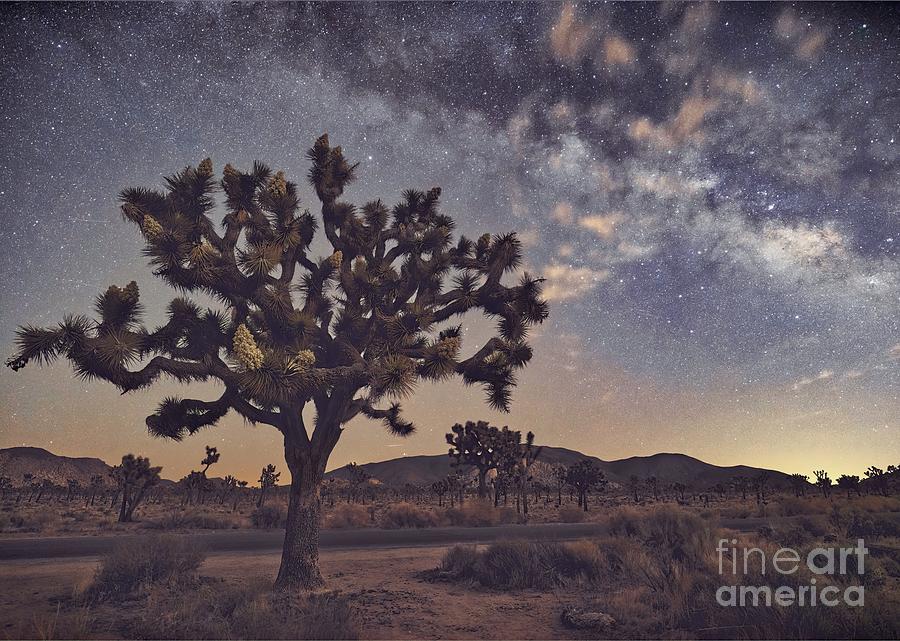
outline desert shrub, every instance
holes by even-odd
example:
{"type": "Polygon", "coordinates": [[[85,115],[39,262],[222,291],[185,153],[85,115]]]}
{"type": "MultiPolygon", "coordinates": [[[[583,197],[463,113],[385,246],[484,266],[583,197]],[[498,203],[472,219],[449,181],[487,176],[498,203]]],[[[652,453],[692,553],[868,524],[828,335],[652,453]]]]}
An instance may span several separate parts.
{"type": "Polygon", "coordinates": [[[259,529],[271,529],[284,527],[286,516],[286,511],[279,505],[273,504],[256,507],[250,515],[250,520],[253,527],[259,529]]]}
{"type": "Polygon", "coordinates": [[[536,588],[543,589],[551,587],[555,584],[552,566],[549,561],[549,549],[557,544],[528,541],[500,541],[489,546],[482,552],[476,566],[478,582],[487,587],[504,588],[536,588]]]}
{"type": "Polygon", "coordinates": [[[749,506],[742,504],[737,505],[727,505],[720,507],[719,512],[721,518],[730,519],[734,518],[741,519],[749,518],[753,512],[749,506]]]}
{"type": "Polygon", "coordinates": [[[103,557],[93,581],[87,591],[88,596],[101,599],[117,599],[128,595],[140,588],[163,582],[178,581],[194,576],[195,572],[205,558],[205,551],[194,538],[171,535],[151,535],[132,538],[118,542],[110,553],[103,557]]]}
{"type": "Polygon", "coordinates": [[[382,515],[380,521],[380,525],[385,528],[391,529],[408,528],[419,528],[432,527],[437,525],[437,516],[432,512],[406,502],[401,502],[388,507],[382,515]]]}
{"type": "Polygon", "coordinates": [[[213,530],[238,528],[239,524],[235,519],[225,516],[196,511],[173,511],[161,517],[142,522],[142,526],[146,529],[165,530],[192,529],[208,529],[213,530]]]}
{"type": "Polygon", "coordinates": [[[371,525],[371,517],[368,510],[364,506],[356,504],[347,504],[343,503],[335,506],[327,515],[324,522],[326,528],[339,529],[349,529],[366,527],[371,525]]]}
{"type": "Polygon", "coordinates": [[[25,512],[7,515],[0,524],[0,529],[7,531],[32,532],[41,532],[46,531],[58,523],[60,519],[58,514],[47,510],[42,509],[31,512],[25,512]]]}
{"type": "Polygon", "coordinates": [[[854,510],[849,516],[845,529],[848,537],[853,538],[878,537],[895,537],[900,536],[900,523],[893,519],[861,512],[854,510]]]}
{"type": "Polygon", "coordinates": [[[126,623],[123,631],[126,638],[177,639],[355,639],[359,636],[353,623],[349,600],[338,593],[292,594],[272,593],[270,583],[260,580],[244,581],[236,585],[222,581],[206,580],[194,586],[165,586],[156,590],[136,617],[126,623]]]}
{"type": "Polygon", "coordinates": [[[660,506],[644,512],[639,512],[630,508],[624,508],[610,515],[608,523],[610,534],[637,538],[650,548],[666,551],[673,560],[692,565],[697,565],[705,560],[713,541],[713,531],[709,523],[692,512],[671,506],[660,506]]]}
{"type": "Polygon", "coordinates": [[[570,504],[562,505],[558,510],[558,521],[562,523],[579,523],[585,521],[588,515],[583,509],[570,504]]]}
{"type": "Polygon", "coordinates": [[[505,589],[519,589],[524,588],[547,589],[574,580],[595,582],[605,575],[605,560],[597,546],[588,540],[568,543],[513,540],[499,541],[479,551],[473,546],[456,545],[445,553],[440,567],[433,576],[447,579],[477,583],[485,587],[505,589]]]}
{"type": "Polygon", "coordinates": [[[447,576],[458,579],[476,579],[476,571],[475,567],[479,559],[479,554],[475,545],[454,545],[444,554],[439,570],[447,576]]]}
{"type": "Polygon", "coordinates": [[[900,498],[893,496],[884,497],[886,496],[868,495],[869,496],[855,497],[849,501],[853,508],[861,511],[876,513],[896,512],[900,511],[900,498]]]}
{"type": "Polygon", "coordinates": [[[816,538],[824,536],[828,530],[824,518],[820,516],[812,516],[804,515],[796,519],[796,526],[800,528],[810,536],[816,538]]]}
{"type": "Polygon", "coordinates": [[[516,522],[515,510],[508,508],[495,507],[489,500],[472,500],[459,507],[446,509],[444,516],[447,522],[453,526],[485,527],[516,522]]]}

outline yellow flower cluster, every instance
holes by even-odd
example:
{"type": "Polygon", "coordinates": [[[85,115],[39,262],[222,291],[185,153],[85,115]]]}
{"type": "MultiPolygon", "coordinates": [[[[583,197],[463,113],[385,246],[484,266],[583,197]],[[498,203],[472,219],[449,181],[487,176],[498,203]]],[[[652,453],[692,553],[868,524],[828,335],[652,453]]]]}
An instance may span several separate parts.
{"type": "Polygon", "coordinates": [[[252,335],[247,327],[242,323],[237,328],[234,335],[233,344],[233,351],[240,363],[249,370],[259,369],[263,365],[264,355],[257,345],[252,335]]]}
{"type": "Polygon", "coordinates": [[[436,351],[441,358],[455,358],[460,348],[461,344],[460,338],[455,336],[446,338],[438,343],[436,351]]]}
{"type": "Polygon", "coordinates": [[[141,229],[147,239],[151,241],[155,240],[163,233],[163,229],[160,223],[154,218],[148,214],[145,214],[142,220],[141,229]]]}
{"type": "Polygon", "coordinates": [[[271,194],[276,197],[283,197],[286,193],[287,186],[284,172],[279,170],[270,181],[269,188],[271,194]]]}
{"type": "Polygon", "coordinates": [[[342,265],[343,257],[342,251],[338,250],[333,253],[328,259],[329,264],[335,269],[339,269],[342,265]]]}
{"type": "Polygon", "coordinates": [[[197,170],[199,175],[206,176],[212,176],[213,172],[213,167],[212,162],[210,158],[206,158],[200,162],[197,170]]]}
{"type": "Polygon", "coordinates": [[[247,224],[250,220],[250,214],[246,210],[242,208],[237,213],[237,222],[242,225],[247,224]]]}
{"type": "Polygon", "coordinates": [[[293,357],[289,363],[289,367],[303,370],[308,369],[315,365],[316,360],[315,356],[311,350],[302,350],[293,357]]]}
{"type": "Polygon", "coordinates": [[[192,248],[190,254],[190,260],[197,263],[213,257],[217,253],[214,247],[207,241],[203,240],[192,248]]]}
{"type": "Polygon", "coordinates": [[[239,172],[229,163],[225,165],[223,172],[226,177],[235,177],[239,175],[239,172]]]}

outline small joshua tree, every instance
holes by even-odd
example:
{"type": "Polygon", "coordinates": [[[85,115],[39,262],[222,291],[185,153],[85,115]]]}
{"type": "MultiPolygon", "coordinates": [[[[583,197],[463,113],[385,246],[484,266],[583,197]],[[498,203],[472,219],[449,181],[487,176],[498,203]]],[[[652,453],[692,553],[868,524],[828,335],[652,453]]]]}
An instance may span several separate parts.
{"type": "Polygon", "coordinates": [[[224,311],[204,310],[185,297],[171,301],[166,323],[154,330],[142,326],[138,284],[110,288],[96,300],[97,320],[70,315],[54,328],[22,327],[9,366],[17,371],[30,362],[47,363],[62,355],[71,361],[78,376],[108,380],[124,392],[146,388],[165,375],[183,383],[212,380],[221,385],[221,395],[211,400],[167,398],[146,421],[151,433],[176,440],[214,424],[232,409],[250,422],[271,425],[283,435],[284,453],[291,479],[285,537],[276,588],[315,588],[323,583],[318,566],[319,489],[330,455],[349,421],[360,415],[382,422],[393,435],[409,435],[414,429],[396,400],[411,394],[419,380],[437,381],[459,375],[465,383],[484,386],[490,406],[508,411],[516,374],[533,356],[526,339],[530,327],[548,317],[548,306],[541,296],[541,280],[525,273],[516,285],[505,285],[502,278],[522,265],[521,243],[514,233],[453,241],[454,220],[438,212],[439,189],[408,191],[392,210],[376,199],[359,208],[340,199],[358,169],[322,135],[307,154],[312,166],[307,176],[321,204],[321,220],[300,208],[297,186],[259,162],[246,173],[226,164],[221,181],[215,180],[209,158],[166,179],[165,192],[133,187],[121,192],[123,217],[139,229],[155,274],[180,291],[206,293],[225,305],[224,311]],[[497,335],[463,358],[461,327],[443,324],[475,310],[497,320],[497,335]],[[317,260],[308,253],[319,226],[331,247],[327,256],[317,260]],[[222,225],[213,221],[217,189],[225,193],[222,225]],[[309,430],[303,421],[303,409],[315,405],[315,424],[309,430]]]}
{"type": "Polygon", "coordinates": [[[851,492],[854,492],[858,495],[860,495],[860,477],[856,475],[841,475],[836,480],[837,486],[846,491],[848,500],[851,498],[851,492]]]}
{"type": "Polygon", "coordinates": [[[431,491],[437,496],[438,500],[438,506],[441,507],[443,506],[443,498],[449,490],[449,485],[446,480],[441,480],[434,482],[431,486],[431,491]]]}
{"type": "Polygon", "coordinates": [[[875,466],[870,466],[865,473],[869,486],[876,492],[886,496],[888,494],[887,479],[884,470],[875,466]]]}
{"type": "Polygon", "coordinates": [[[446,440],[450,446],[449,453],[453,466],[468,465],[476,468],[478,481],[478,497],[484,499],[487,494],[487,474],[501,467],[517,435],[521,442],[521,434],[510,430],[507,426],[499,428],[490,425],[485,421],[467,421],[464,425],[457,423],[451,427],[451,433],[446,434],[446,440]]]}
{"type": "Polygon", "coordinates": [[[767,504],[767,494],[769,478],[768,472],[762,471],[752,479],[752,485],[756,495],[757,504],[762,505],[767,504]]]}
{"type": "Polygon", "coordinates": [[[795,473],[790,475],[791,486],[796,497],[804,496],[808,482],[808,476],[799,473],[795,473]]]}
{"type": "Polygon", "coordinates": [[[738,476],[733,478],[731,482],[732,486],[736,492],[740,492],[743,501],[747,499],[747,492],[751,485],[749,477],[738,476]]]}
{"type": "Polygon", "coordinates": [[[659,501],[660,496],[659,492],[660,484],[658,478],[655,476],[649,476],[645,481],[646,486],[650,492],[653,496],[655,501],[659,501]]]}
{"type": "Polygon", "coordinates": [[[640,499],[641,481],[636,475],[631,475],[628,480],[627,484],[628,488],[632,495],[635,503],[639,503],[640,499]]]}
{"type": "Polygon", "coordinates": [[[151,467],[149,459],[144,457],[128,454],[123,456],[121,464],[113,468],[111,474],[117,484],[118,492],[121,499],[118,522],[130,522],[136,509],[148,490],[159,483],[161,467],[151,467]]]}
{"type": "Polygon", "coordinates": [[[816,479],[816,485],[822,490],[823,496],[828,499],[832,485],[832,481],[827,472],[823,470],[817,470],[813,472],[816,479]]]}
{"type": "Polygon", "coordinates": [[[276,486],[280,476],[280,472],[276,472],[276,466],[273,464],[269,464],[261,469],[261,475],[259,479],[260,491],[257,503],[257,507],[262,507],[265,503],[266,496],[268,491],[276,486]]]}
{"type": "Polygon", "coordinates": [[[534,446],[534,435],[531,431],[527,433],[525,441],[522,441],[521,432],[510,430],[501,442],[501,462],[499,468],[507,478],[513,482],[516,492],[516,500],[517,512],[521,511],[526,521],[528,517],[528,491],[532,480],[530,468],[540,455],[543,448],[534,446]]]}
{"type": "Polygon", "coordinates": [[[86,504],[92,506],[93,506],[97,493],[102,491],[105,485],[103,475],[92,475],[89,486],[89,498],[86,504]]]}
{"type": "Polygon", "coordinates": [[[589,459],[583,459],[568,468],[567,479],[567,483],[575,490],[578,497],[578,504],[586,513],[588,510],[588,496],[589,492],[595,489],[602,489],[607,483],[604,473],[600,469],[595,462],[589,459]]]}
{"type": "Polygon", "coordinates": [[[561,507],[562,499],[562,490],[566,483],[566,479],[568,470],[564,465],[557,465],[552,467],[552,475],[555,485],[557,495],[557,499],[556,503],[557,507],[561,507]]]}
{"type": "Polygon", "coordinates": [[[67,479],[66,491],[66,495],[65,500],[67,503],[71,501],[72,498],[76,497],[81,490],[81,485],[77,479],[67,479]]]}
{"type": "MultiPolygon", "coordinates": [[[[348,487],[348,492],[347,503],[355,502],[360,494],[360,489],[370,480],[370,475],[362,468],[354,462],[346,464],[348,487]]],[[[362,501],[365,504],[365,498],[363,494],[362,501]]]]}

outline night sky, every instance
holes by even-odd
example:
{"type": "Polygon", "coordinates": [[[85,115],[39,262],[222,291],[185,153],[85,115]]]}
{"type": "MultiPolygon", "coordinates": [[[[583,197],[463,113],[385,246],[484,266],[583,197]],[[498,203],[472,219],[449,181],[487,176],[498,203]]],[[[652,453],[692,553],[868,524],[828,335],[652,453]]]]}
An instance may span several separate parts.
{"type": "MultiPolygon", "coordinates": [[[[218,173],[227,161],[244,168],[261,159],[303,185],[304,205],[317,211],[303,153],[323,131],[359,165],[359,179],[343,196],[351,202],[399,200],[402,189],[441,186],[443,208],[468,236],[517,230],[526,244],[527,269],[545,276],[552,316],[534,337],[535,358],[521,377],[509,416],[488,410],[479,391],[455,382],[423,385],[405,409],[420,431],[406,441],[388,436],[378,424],[356,418],[333,454],[331,465],[445,451],[443,436],[453,422],[482,418],[537,433],[537,441],[608,458],[678,451],[718,464],[748,464],[807,473],[823,467],[835,475],[900,461],[900,8],[887,5],[490,4],[354,5],[0,5],[3,107],[0,122],[0,347],[9,355],[17,324],[54,324],[67,312],[89,312],[94,296],[111,284],[138,280],[150,326],[162,319],[161,306],[176,294],[149,273],[139,233],[119,216],[116,195],[124,186],[161,186],[161,177],[211,155],[218,173]]],[[[206,443],[223,452],[214,474],[233,473],[254,481],[263,463],[283,464],[279,434],[270,426],[248,427],[236,415],[180,444],[148,436],[143,421],[174,383],[122,397],[110,384],[77,381],[65,360],[49,368],[0,372],[0,446],[36,445],[61,454],[117,459],[128,450],[147,455],[175,479],[198,465],[206,443]]],[[[466,316],[468,354],[486,333],[486,323],[466,316]]]]}

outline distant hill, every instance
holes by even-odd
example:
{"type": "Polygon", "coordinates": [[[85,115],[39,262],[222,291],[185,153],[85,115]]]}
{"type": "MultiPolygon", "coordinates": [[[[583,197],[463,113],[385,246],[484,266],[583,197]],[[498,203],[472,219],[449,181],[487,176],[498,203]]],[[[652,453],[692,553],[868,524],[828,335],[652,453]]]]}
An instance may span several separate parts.
{"type": "MultiPolygon", "coordinates": [[[[584,458],[592,459],[604,472],[609,480],[623,485],[633,475],[641,479],[654,476],[664,483],[680,482],[699,488],[707,487],[726,482],[736,476],[755,476],[764,469],[746,466],[735,466],[725,467],[713,465],[683,454],[671,453],[662,453],[644,457],[631,457],[626,459],[607,461],[572,450],[564,448],[545,446],[538,461],[545,466],[570,465],[584,458]]],[[[446,477],[451,470],[449,457],[445,454],[429,456],[413,456],[359,465],[371,476],[388,485],[400,486],[409,483],[417,485],[429,484],[446,477]]],[[[788,474],[772,470],[764,470],[770,473],[771,484],[788,484],[788,474]]],[[[347,478],[346,468],[338,468],[328,474],[334,478],[347,478]]]]}
{"type": "MultiPolygon", "coordinates": [[[[541,476],[547,475],[551,467],[557,465],[570,465],[584,458],[594,460],[612,483],[625,484],[632,475],[642,479],[655,475],[663,483],[681,482],[696,488],[704,488],[728,481],[736,476],[756,476],[763,469],[746,466],[725,467],[713,465],[683,454],[669,453],[607,461],[564,448],[544,446],[538,462],[541,476]]],[[[59,485],[64,485],[68,479],[75,479],[84,484],[89,483],[92,475],[101,475],[107,480],[111,467],[98,458],[74,458],[56,455],[42,448],[28,447],[0,448],[0,476],[9,477],[15,487],[22,485],[24,473],[31,473],[38,479],[49,479],[59,485]]],[[[372,477],[389,486],[402,486],[406,484],[427,485],[444,478],[451,472],[450,459],[446,454],[402,457],[385,461],[368,463],[360,466],[372,477]]],[[[787,474],[767,469],[772,485],[786,485],[790,482],[787,474]]],[[[347,478],[346,466],[327,473],[328,477],[347,478]]],[[[215,484],[219,479],[211,479],[215,484]]]]}
{"type": "Polygon", "coordinates": [[[83,457],[75,458],[56,455],[42,448],[30,447],[14,447],[0,450],[0,475],[10,478],[13,485],[17,487],[23,485],[23,474],[30,473],[37,479],[48,479],[59,485],[65,485],[68,479],[75,479],[83,485],[89,484],[93,475],[101,475],[108,484],[110,466],[100,459],[83,457]]]}

